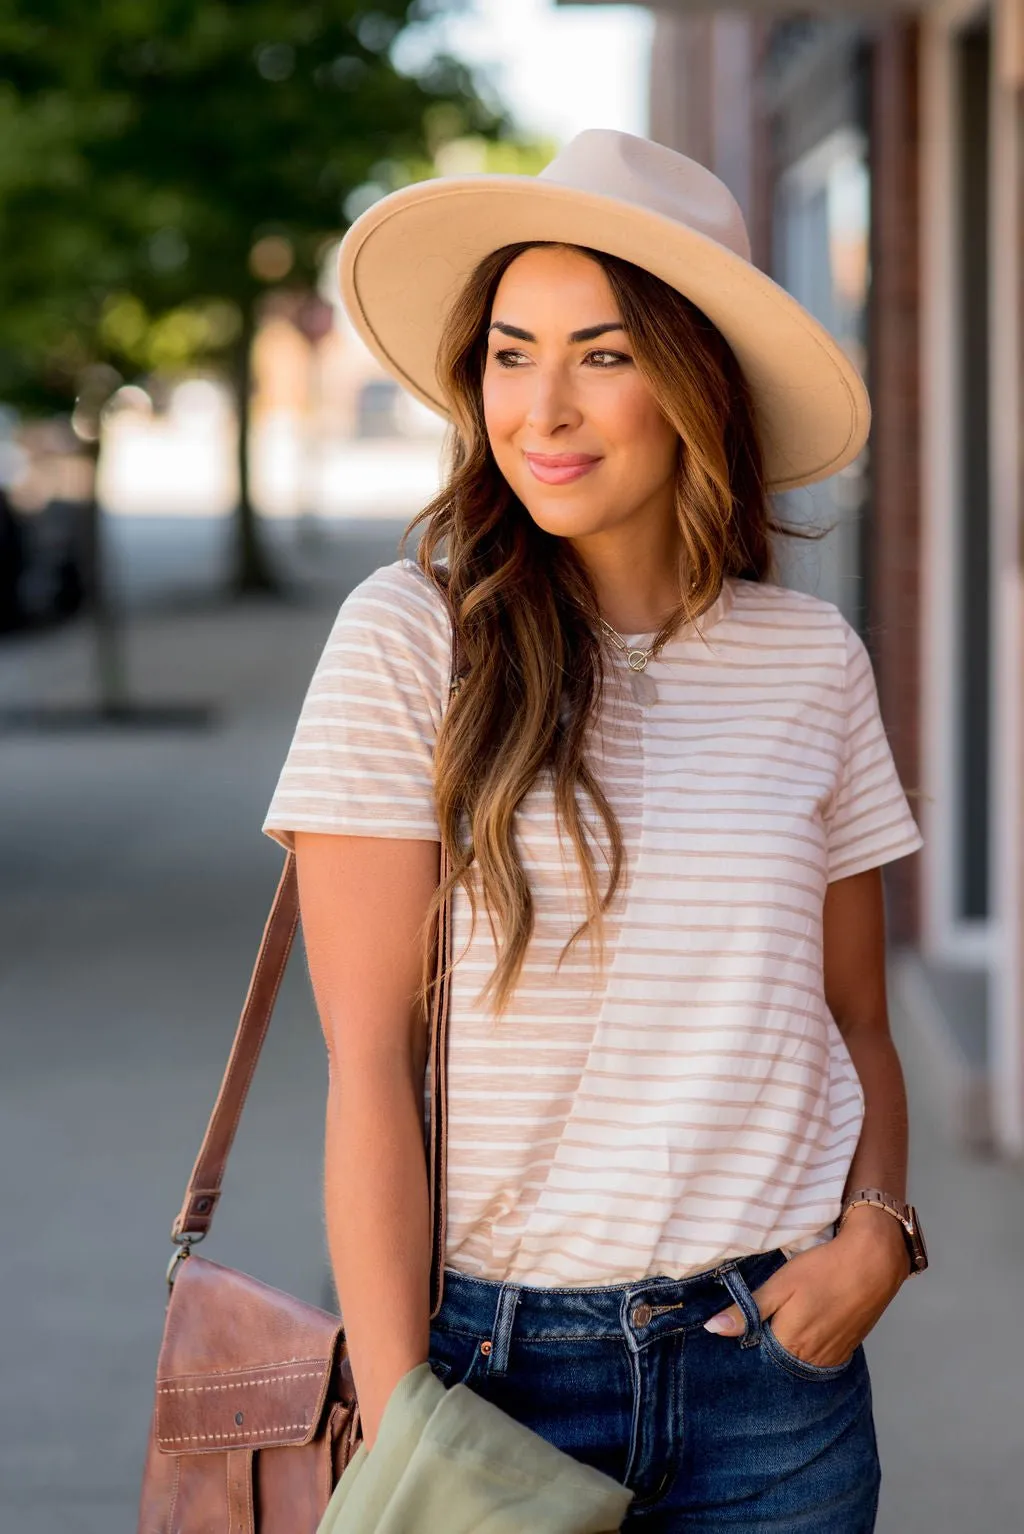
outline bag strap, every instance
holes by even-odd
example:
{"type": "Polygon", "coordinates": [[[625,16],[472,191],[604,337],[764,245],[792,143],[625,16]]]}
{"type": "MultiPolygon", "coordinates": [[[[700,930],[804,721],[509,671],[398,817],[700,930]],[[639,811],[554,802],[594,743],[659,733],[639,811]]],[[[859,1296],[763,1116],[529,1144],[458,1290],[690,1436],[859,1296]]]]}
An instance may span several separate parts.
{"type": "Polygon", "coordinates": [[[172,1227],[171,1238],[176,1244],[189,1246],[203,1239],[209,1230],[220,1194],[227,1161],[262,1048],[299,921],[298,883],[294,853],[288,851],[266,923],[220,1088],[187,1186],[184,1201],[172,1227]]]}
{"type": "MultiPolygon", "coordinates": [[[[437,1316],[443,1296],[447,1198],[447,1107],[448,1027],[451,968],[452,895],[450,891],[441,903],[438,915],[436,967],[431,1009],[429,1072],[431,1082],[428,1167],[428,1185],[431,1215],[430,1318],[437,1316]]],[[[440,859],[440,882],[444,885],[450,870],[450,858],[447,846],[442,839],[440,859]]]]}
{"type": "MultiPolygon", "coordinates": [[[[288,851],[266,923],[220,1088],[170,1236],[178,1248],[167,1271],[171,1283],[179,1259],[208,1233],[221,1192],[228,1159],[267,1031],[300,918],[295,855],[288,851]]],[[[428,1072],[431,1086],[428,1170],[432,1242],[430,1275],[431,1319],[438,1311],[442,1299],[446,1222],[447,1166],[447,1028],[450,993],[452,891],[441,902],[436,925],[437,954],[431,1004],[428,1072]]],[[[453,622],[450,699],[460,684],[457,628],[453,622]]],[[[443,837],[440,850],[440,882],[444,885],[452,863],[443,837]]]]}

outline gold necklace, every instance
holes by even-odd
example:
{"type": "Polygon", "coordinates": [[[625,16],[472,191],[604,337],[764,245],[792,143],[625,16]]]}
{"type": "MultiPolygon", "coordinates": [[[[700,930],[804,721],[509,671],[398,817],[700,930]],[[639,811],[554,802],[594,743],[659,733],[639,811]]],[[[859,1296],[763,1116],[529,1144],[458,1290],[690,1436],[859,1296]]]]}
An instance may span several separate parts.
{"type": "Polygon", "coordinates": [[[637,702],[647,704],[657,701],[657,690],[653,678],[645,674],[648,662],[658,654],[664,645],[664,640],[645,649],[630,646],[616,630],[603,619],[599,619],[603,631],[625,655],[630,674],[632,692],[637,702]]]}
{"type": "Polygon", "coordinates": [[[663,645],[664,641],[645,649],[630,647],[620,634],[616,631],[603,619],[599,619],[603,630],[626,655],[627,663],[632,671],[637,672],[644,671],[649,660],[659,652],[663,645]]]}

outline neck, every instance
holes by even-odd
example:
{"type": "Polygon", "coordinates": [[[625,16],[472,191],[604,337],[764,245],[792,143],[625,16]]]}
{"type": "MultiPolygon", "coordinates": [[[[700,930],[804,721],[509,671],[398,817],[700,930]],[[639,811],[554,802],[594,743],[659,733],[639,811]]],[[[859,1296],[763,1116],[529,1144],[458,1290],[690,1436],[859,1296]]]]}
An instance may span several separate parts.
{"type": "Polygon", "coordinates": [[[679,578],[680,541],[677,528],[666,526],[659,536],[643,537],[628,525],[573,540],[575,549],[585,566],[595,589],[601,618],[620,634],[647,634],[658,630],[681,601],[679,578]]]}

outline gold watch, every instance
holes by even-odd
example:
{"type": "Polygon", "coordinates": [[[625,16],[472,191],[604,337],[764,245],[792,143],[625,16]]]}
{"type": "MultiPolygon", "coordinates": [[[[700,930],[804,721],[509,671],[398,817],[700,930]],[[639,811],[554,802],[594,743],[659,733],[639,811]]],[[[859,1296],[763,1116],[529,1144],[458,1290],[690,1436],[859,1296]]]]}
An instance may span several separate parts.
{"type": "Polygon", "coordinates": [[[858,1205],[867,1204],[882,1208],[899,1222],[903,1230],[910,1263],[910,1277],[921,1273],[928,1267],[928,1254],[917,1213],[914,1207],[881,1190],[874,1188],[863,1188],[853,1192],[844,1200],[840,1214],[835,1226],[835,1234],[840,1231],[850,1210],[858,1205]]]}

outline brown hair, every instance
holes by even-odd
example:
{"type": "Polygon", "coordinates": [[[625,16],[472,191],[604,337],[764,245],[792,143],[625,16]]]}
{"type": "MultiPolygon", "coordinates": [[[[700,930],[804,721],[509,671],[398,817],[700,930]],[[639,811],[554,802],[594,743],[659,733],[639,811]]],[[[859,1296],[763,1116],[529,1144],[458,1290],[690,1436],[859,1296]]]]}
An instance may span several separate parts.
{"type": "MultiPolygon", "coordinates": [[[[605,914],[621,880],[624,848],[616,816],[586,757],[587,729],[599,702],[604,674],[596,592],[570,541],[539,529],[501,474],[490,451],[483,412],[482,381],[492,303],[501,275],[520,253],[546,241],[503,246],[478,263],[452,306],[439,347],[438,372],[449,405],[448,472],[442,491],[408,524],[400,548],[419,524],[426,523],[416,554],[418,565],[450,602],[458,632],[464,680],[448,705],[435,747],[435,794],[440,827],[453,856],[449,883],[464,885],[476,923],[478,881],[499,958],[481,994],[503,1012],[520,974],[534,923],[532,896],[513,833],[516,811],[542,769],[551,772],[557,816],[576,849],[584,881],[587,918],[569,937],[558,963],[585,931],[603,963],[605,914]],[[602,894],[576,791],[587,793],[607,834],[607,884],[602,894]],[[447,565],[436,561],[443,543],[447,565]]],[[[750,394],[736,359],[718,330],[693,303],[641,267],[587,247],[572,247],[599,263],[608,278],[639,370],[679,435],[675,505],[681,539],[680,604],[658,632],[656,644],[713,604],[727,575],[762,582],[773,574],[771,534],[792,531],[771,516],[750,394]]],[[[425,942],[422,1000],[427,1003],[432,964],[431,944],[425,942]]],[[[429,914],[432,926],[441,899],[440,889],[429,914]]]]}

